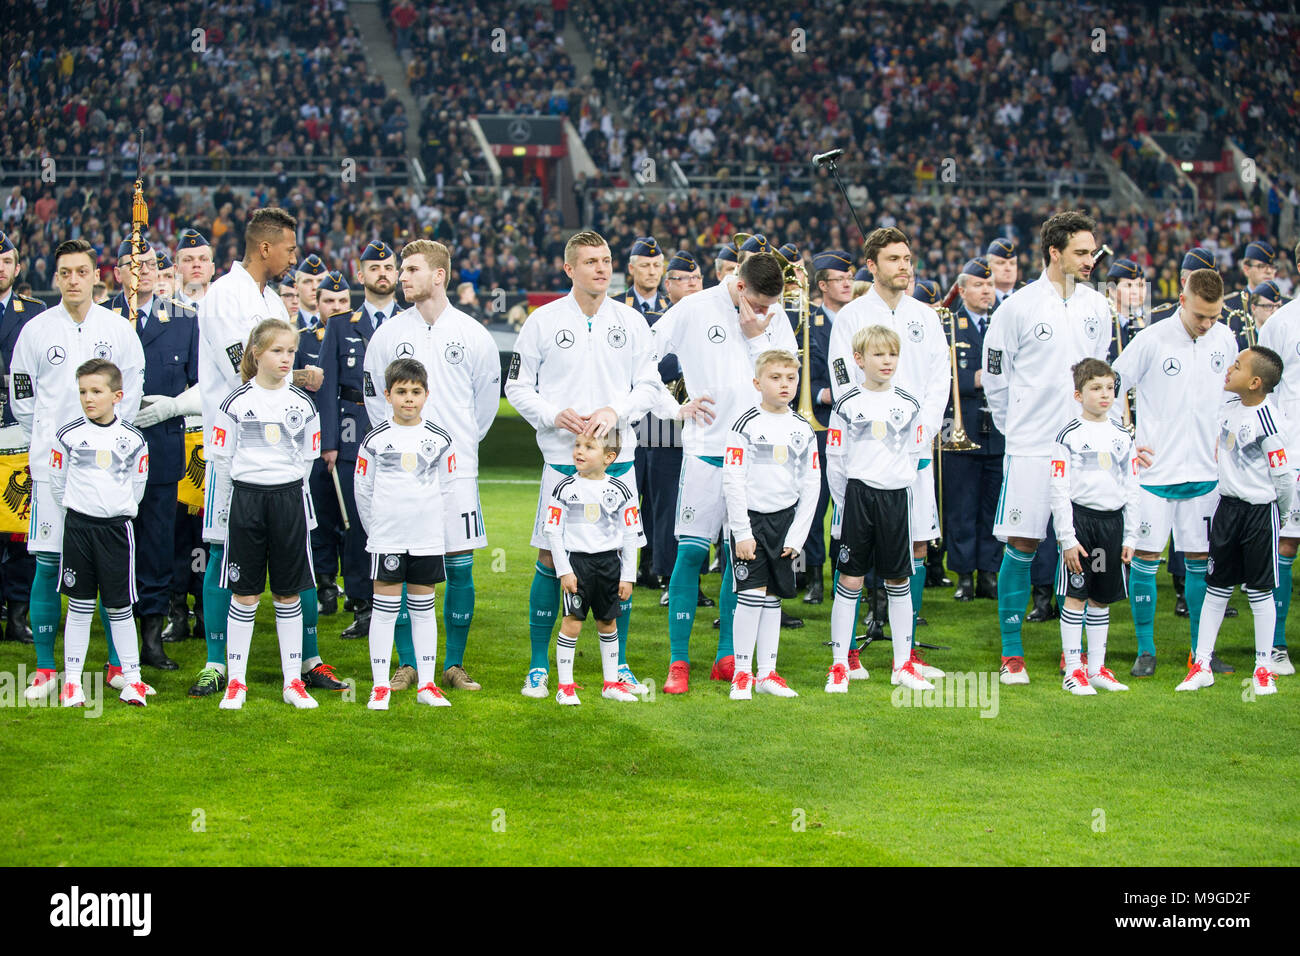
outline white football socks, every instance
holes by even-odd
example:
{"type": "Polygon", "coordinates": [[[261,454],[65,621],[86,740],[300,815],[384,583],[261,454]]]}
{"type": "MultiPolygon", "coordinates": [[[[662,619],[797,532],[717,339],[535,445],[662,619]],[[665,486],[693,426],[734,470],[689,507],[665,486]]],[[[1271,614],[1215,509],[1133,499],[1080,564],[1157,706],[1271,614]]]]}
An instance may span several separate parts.
{"type": "Polygon", "coordinates": [[[80,685],[82,683],[85,658],[88,651],[92,618],[95,610],[95,601],[91,599],[70,599],[68,603],[68,612],[65,626],[64,643],[64,681],[80,685]]]}
{"type": "Polygon", "coordinates": [[[896,671],[910,660],[912,651],[912,631],[913,615],[910,583],[895,585],[887,584],[888,613],[893,651],[893,666],[896,671]]]}
{"type": "Polygon", "coordinates": [[[120,666],[127,684],[131,684],[141,682],[139,649],[132,606],[117,608],[108,608],[107,613],[109,618],[110,636],[119,659],[120,666]]]}
{"type": "Polygon", "coordinates": [[[1110,606],[1094,606],[1090,604],[1085,607],[1085,619],[1088,654],[1088,676],[1096,676],[1105,665],[1105,660],[1110,619],[1110,606]]]}
{"type": "Polygon", "coordinates": [[[436,665],[438,637],[434,594],[414,595],[407,592],[407,606],[411,619],[413,648],[416,656],[417,686],[422,688],[431,683],[436,683],[437,671],[436,665]]]}
{"type": "Polygon", "coordinates": [[[861,587],[851,591],[841,583],[836,582],[831,617],[831,635],[833,655],[833,664],[843,664],[847,667],[849,651],[854,642],[858,601],[861,595],[861,587]]]}
{"type": "Polygon", "coordinates": [[[753,658],[758,640],[764,612],[765,595],[757,590],[746,590],[737,594],[737,603],[734,614],[733,639],[736,672],[754,673],[753,658]]]}
{"type": "Polygon", "coordinates": [[[765,678],[776,671],[776,667],[780,635],[781,599],[773,595],[767,595],[759,624],[757,647],[757,659],[754,673],[760,679],[765,678]]]}
{"type": "Polygon", "coordinates": [[[229,677],[231,683],[237,681],[246,686],[248,659],[258,604],[245,605],[232,598],[229,609],[227,623],[227,654],[229,677]]]}
{"type": "Polygon", "coordinates": [[[375,594],[372,599],[369,629],[369,648],[370,654],[373,686],[390,686],[391,674],[391,655],[394,644],[395,625],[400,609],[401,597],[375,594]]]}

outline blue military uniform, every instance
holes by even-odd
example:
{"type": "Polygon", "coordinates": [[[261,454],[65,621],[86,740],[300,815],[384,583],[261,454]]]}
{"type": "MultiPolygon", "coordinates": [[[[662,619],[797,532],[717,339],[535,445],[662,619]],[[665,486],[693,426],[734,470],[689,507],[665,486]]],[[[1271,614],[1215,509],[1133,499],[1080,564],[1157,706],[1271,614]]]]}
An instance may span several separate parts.
{"type": "MultiPolygon", "coordinates": [[[[1111,342],[1108,353],[1108,362],[1113,363],[1122,349],[1127,347],[1132,338],[1147,325],[1145,317],[1131,315],[1120,317],[1118,323],[1118,339],[1112,327],[1111,342]]],[[[1109,282],[1117,282],[1122,279],[1140,279],[1144,277],[1144,272],[1134,259],[1118,259],[1113,262],[1108,271],[1107,278],[1109,282]]],[[[1112,315],[1116,306],[1112,303],[1112,315]]]]}
{"type": "MultiPolygon", "coordinates": [[[[345,559],[348,533],[360,524],[351,495],[351,469],[346,467],[347,481],[344,497],[350,528],[345,531],[332,476],[324,460],[318,458],[313,464],[308,483],[316,511],[317,525],[310,533],[315,578],[318,582],[318,596],[323,604],[331,602],[340,565],[349,565],[345,559]]],[[[338,449],[326,444],[324,406],[337,406],[337,400],[331,402],[327,396],[338,394],[326,388],[337,388],[337,380],[331,381],[324,376],[326,337],[332,325],[348,324],[352,313],[344,312],[333,316],[321,316],[321,322],[300,329],[298,350],[295,357],[295,370],[314,366],[322,368],[322,386],[314,397],[322,423],[322,451],[338,449]]],[[[350,288],[340,272],[329,272],[317,291],[342,292],[350,288]]],[[[355,577],[359,570],[352,561],[351,588],[345,583],[349,597],[366,598],[364,586],[355,577]]],[[[344,483],[344,471],[339,469],[340,488],[344,483]]],[[[364,531],[361,532],[361,547],[364,552],[364,531]]],[[[336,470],[344,458],[340,452],[336,470]]],[[[355,445],[350,459],[355,461],[355,445]]],[[[334,423],[339,419],[335,408],[334,423]]]]}
{"type": "MultiPolygon", "coordinates": [[[[322,451],[338,451],[336,467],[351,527],[343,532],[332,480],[320,464],[320,470],[329,483],[327,499],[315,499],[319,522],[329,521],[336,530],[332,546],[323,545],[319,551],[313,538],[313,559],[317,574],[333,581],[336,567],[342,566],[345,593],[355,606],[368,603],[372,589],[369,562],[365,549],[366,535],[356,509],[353,480],[359,442],[371,430],[364,405],[363,376],[365,348],[376,330],[375,321],[385,321],[401,310],[395,301],[388,309],[373,315],[369,305],[332,318],[325,326],[317,363],[323,372],[323,383],[315,397],[321,419],[322,451]]],[[[376,240],[363,250],[362,261],[382,260],[396,255],[390,247],[376,240]]]]}
{"type": "MultiPolygon", "coordinates": [[[[6,639],[31,643],[30,630],[26,622],[26,613],[35,566],[34,556],[27,551],[25,534],[5,534],[0,551],[0,589],[9,607],[6,639]]],[[[17,424],[8,403],[8,374],[14,348],[23,325],[46,308],[40,300],[18,294],[11,288],[7,296],[0,297],[0,372],[3,376],[3,394],[0,398],[0,424],[8,426],[17,424]]],[[[0,253],[16,250],[7,236],[0,232],[0,253]]]]}
{"type": "MultiPolygon", "coordinates": [[[[1001,566],[1003,546],[992,533],[1001,484],[1005,440],[994,424],[986,403],[984,390],[975,386],[975,373],[981,369],[984,339],[988,331],[990,316],[979,318],[963,303],[952,313],[955,326],[957,391],[960,398],[962,424],[968,438],[981,447],[970,451],[942,451],[944,536],[950,570],[962,576],[971,576],[977,569],[982,577],[995,576],[1001,566]]],[[[955,421],[955,411],[950,400],[947,413],[949,425],[955,421]]],[[[986,265],[981,275],[990,276],[986,265]]]]}
{"type": "MultiPolygon", "coordinates": [[[[823,390],[831,390],[829,370],[829,344],[834,316],[823,304],[809,311],[809,362],[813,415],[820,428],[814,428],[821,463],[821,485],[817,506],[809,533],[804,545],[804,556],[809,578],[811,604],[820,600],[823,567],[826,559],[826,540],[825,517],[830,501],[825,463],[827,431],[832,406],[817,401],[823,390]]],[[[835,270],[853,273],[852,258],[843,250],[834,249],[821,252],[813,258],[814,275],[823,270],[835,270]]],[[[797,323],[797,317],[792,317],[791,321],[797,323]]]]}
{"type": "MultiPolygon", "coordinates": [[[[675,495],[680,469],[680,449],[667,448],[667,457],[657,454],[665,436],[672,437],[673,426],[664,424],[653,416],[647,414],[640,425],[638,445],[634,455],[634,465],[638,489],[642,499],[641,508],[643,527],[648,543],[642,552],[638,577],[641,584],[649,587],[651,574],[670,575],[675,556],[675,541],[672,537],[675,495]],[[678,467],[665,479],[675,450],[678,467]],[[665,525],[671,545],[663,540],[665,525]],[[670,498],[666,493],[670,487],[673,493],[670,498]]],[[[622,296],[622,303],[640,312],[651,328],[671,305],[662,288],[657,288],[650,300],[642,301],[632,287],[622,296]]],[[[653,236],[636,238],[628,256],[658,257],[663,255],[653,236]]],[[[667,383],[681,375],[676,356],[660,361],[661,376],[672,375],[663,379],[667,383]]]]}
{"type": "MultiPolygon", "coordinates": [[[[150,462],[148,482],[133,525],[136,542],[136,583],[138,594],[136,612],[142,621],[142,629],[156,626],[161,636],[162,623],[168,613],[174,568],[173,562],[178,483],[186,471],[184,419],[176,416],[142,430],[147,442],[150,462]]],[[[136,328],[145,357],[144,395],[178,396],[198,380],[198,324],[196,311],[175,301],[153,297],[147,309],[137,309],[136,328]]],[[[131,320],[124,295],[120,293],[110,304],[110,309],[131,320]]]]}
{"type": "MultiPolygon", "coordinates": [[[[1241,351],[1251,346],[1245,330],[1244,319],[1248,311],[1248,303],[1252,290],[1242,289],[1233,292],[1225,297],[1224,306],[1224,317],[1237,340],[1238,347],[1241,351]]],[[[1272,264],[1276,255],[1275,251],[1268,243],[1256,241],[1248,244],[1242,259],[1261,263],[1272,264]]],[[[1280,289],[1278,289],[1278,301],[1281,302],[1280,289]]]]}
{"type": "MultiPolygon", "coordinates": [[[[298,265],[295,270],[295,281],[298,274],[312,276],[324,276],[329,273],[319,255],[313,253],[305,258],[298,265]]],[[[322,324],[323,317],[319,315],[319,300],[316,313],[311,313],[304,310],[300,307],[294,318],[294,324],[299,331],[313,329],[322,324]]],[[[296,369],[306,366],[296,365],[296,369]]]]}

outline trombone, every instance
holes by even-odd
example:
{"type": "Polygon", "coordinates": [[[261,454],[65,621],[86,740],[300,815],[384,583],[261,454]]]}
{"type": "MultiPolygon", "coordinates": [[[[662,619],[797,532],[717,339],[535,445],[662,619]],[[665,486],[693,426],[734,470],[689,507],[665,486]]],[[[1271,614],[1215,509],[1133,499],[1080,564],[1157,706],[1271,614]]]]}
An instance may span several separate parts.
{"type": "Polygon", "coordinates": [[[801,364],[800,385],[797,409],[798,414],[809,422],[814,431],[825,431],[827,426],[816,420],[813,408],[811,377],[811,361],[809,307],[810,298],[806,271],[801,260],[791,263],[777,250],[773,248],[772,253],[781,265],[784,284],[798,287],[794,290],[793,303],[798,315],[796,335],[803,335],[799,355],[801,364]]]}
{"type": "Polygon", "coordinates": [[[1248,348],[1254,348],[1257,343],[1257,324],[1252,312],[1253,296],[1252,292],[1248,288],[1243,297],[1243,308],[1227,311],[1225,319],[1230,329],[1234,317],[1240,321],[1242,332],[1245,336],[1248,348]]]}

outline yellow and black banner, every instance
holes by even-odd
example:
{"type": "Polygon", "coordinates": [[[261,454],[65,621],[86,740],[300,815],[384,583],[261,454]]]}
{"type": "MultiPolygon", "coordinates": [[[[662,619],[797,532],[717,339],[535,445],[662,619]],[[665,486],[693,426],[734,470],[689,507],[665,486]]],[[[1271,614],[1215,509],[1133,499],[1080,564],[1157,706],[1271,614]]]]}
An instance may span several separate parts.
{"type": "Polygon", "coordinates": [[[28,530],[32,499],[32,480],[28,467],[28,453],[26,449],[0,449],[0,519],[0,533],[25,535],[28,530]]]}
{"type": "Polygon", "coordinates": [[[199,514],[203,505],[206,466],[203,444],[203,429],[201,425],[186,428],[184,449],[186,465],[185,473],[178,484],[178,501],[188,507],[190,514],[199,514]]]}

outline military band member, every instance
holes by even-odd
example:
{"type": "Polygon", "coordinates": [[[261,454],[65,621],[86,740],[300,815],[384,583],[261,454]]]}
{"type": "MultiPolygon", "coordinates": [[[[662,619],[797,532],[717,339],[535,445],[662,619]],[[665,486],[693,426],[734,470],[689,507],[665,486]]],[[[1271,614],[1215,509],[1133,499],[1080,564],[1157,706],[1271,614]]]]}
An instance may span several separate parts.
{"type": "MultiPolygon", "coordinates": [[[[14,349],[21,331],[27,322],[45,309],[44,303],[37,299],[19,294],[14,287],[21,270],[21,262],[11,238],[0,231],[0,373],[3,377],[3,393],[0,397],[0,425],[9,431],[20,428],[9,403],[9,373],[14,349]]],[[[31,629],[28,623],[28,605],[32,580],[35,570],[35,557],[28,552],[24,534],[7,534],[0,545],[0,593],[7,607],[4,639],[29,644],[33,642],[31,629]]],[[[11,507],[21,516],[30,505],[30,478],[27,491],[14,489],[16,496],[11,507]]],[[[27,445],[20,433],[13,446],[27,445]]]]}
{"type": "MultiPolygon", "coordinates": [[[[1113,363],[1122,348],[1126,348],[1133,337],[1147,325],[1146,308],[1147,283],[1144,272],[1134,259],[1116,259],[1111,265],[1107,274],[1107,295],[1112,314],[1118,317],[1119,341],[1112,340],[1108,360],[1113,363]]],[[[1112,334],[1116,324],[1112,321],[1112,334]]]]}
{"type": "Polygon", "coordinates": [[[156,252],[156,265],[157,273],[156,294],[165,300],[174,298],[176,287],[176,267],[166,248],[159,248],[156,252]]]}
{"type": "MultiPolygon", "coordinates": [[[[644,509],[643,527],[654,527],[654,536],[646,532],[653,558],[651,574],[665,582],[660,598],[660,605],[667,607],[669,598],[666,584],[676,560],[677,546],[674,525],[678,483],[683,459],[681,422],[648,415],[645,420],[658,427],[652,434],[649,451],[650,469],[649,507],[644,509]]],[[[670,306],[702,289],[702,272],[693,256],[685,250],[678,250],[667,263],[665,286],[670,306]]],[[[658,366],[661,379],[679,401],[686,395],[680,363],[674,353],[662,357],[658,366]]],[[[697,597],[697,606],[713,606],[714,602],[701,589],[697,597]]]]}
{"type": "MultiPolygon", "coordinates": [[[[188,505],[178,502],[176,509],[174,558],[168,623],[164,629],[164,642],[178,642],[190,637],[188,594],[194,597],[194,636],[202,636],[206,631],[202,606],[202,570],[195,568],[196,560],[207,552],[202,536],[202,514],[191,514],[188,505]]],[[[177,281],[173,299],[194,309],[207,293],[215,271],[211,248],[205,236],[195,229],[186,227],[178,236],[175,263],[177,281]]],[[[185,428],[202,427],[201,415],[197,411],[185,421],[185,428]]],[[[200,469],[204,463],[193,461],[188,464],[200,469]]],[[[201,443],[192,454],[202,455],[201,443]]]]}
{"type": "Polygon", "coordinates": [[[196,307],[206,294],[213,278],[215,269],[211,247],[204,235],[191,227],[180,232],[177,243],[176,262],[178,286],[174,297],[185,304],[196,307]]]}
{"type": "Polygon", "coordinates": [[[1015,240],[1007,237],[997,237],[987,247],[985,258],[992,274],[995,293],[995,308],[1017,288],[1018,270],[1018,249],[1015,240]]]}
{"type": "Polygon", "coordinates": [[[320,256],[314,253],[301,260],[294,272],[294,286],[297,293],[299,305],[295,320],[295,324],[298,329],[314,329],[321,321],[317,292],[328,271],[320,256]]]}
{"type": "Polygon", "coordinates": [[[1284,302],[1284,297],[1276,281],[1270,279],[1260,283],[1251,290],[1250,301],[1250,315],[1254,321],[1255,333],[1257,341],[1266,323],[1273,317],[1284,302]]]}
{"type": "MultiPolygon", "coordinates": [[[[124,396],[118,407],[121,419],[129,423],[136,417],[142,393],[144,357],[138,336],[121,316],[90,301],[95,274],[95,257],[90,243],[81,238],[62,243],[55,251],[55,280],[61,301],[23,326],[14,349],[9,376],[10,407],[30,440],[29,463],[33,484],[27,548],[36,554],[36,568],[31,591],[31,620],[35,640],[38,670],[25,694],[30,699],[50,699],[58,692],[53,648],[62,610],[58,591],[59,563],[63,533],[63,512],[54,500],[50,484],[50,464],[56,429],[82,414],[75,372],[81,363],[96,357],[114,362],[122,372],[124,396]]],[[[147,264],[155,265],[151,253],[147,264]]]]}
{"type": "Polygon", "coordinates": [[[717,282],[721,282],[725,277],[735,272],[738,267],[738,256],[734,244],[728,240],[721,248],[714,260],[715,276],[717,282]]]}
{"type": "MultiPolygon", "coordinates": [[[[1253,241],[1247,245],[1239,264],[1244,281],[1243,288],[1233,291],[1225,297],[1224,306],[1225,312],[1245,310],[1248,293],[1262,283],[1275,278],[1277,272],[1275,264],[1276,251],[1269,243],[1262,241],[1253,241]]],[[[1244,349],[1248,343],[1239,340],[1239,346],[1244,349]]],[[[1233,331],[1239,334],[1241,330],[1238,328],[1233,331]]]]}
{"type": "MultiPolygon", "coordinates": [[[[653,235],[635,239],[628,258],[628,272],[633,284],[623,295],[622,302],[641,313],[651,328],[671,304],[661,287],[665,266],[664,256],[653,235]]],[[[637,484],[641,497],[639,504],[643,529],[648,545],[641,550],[637,584],[643,587],[659,587],[652,573],[654,549],[657,538],[654,508],[650,505],[654,494],[651,467],[653,447],[659,436],[659,420],[647,415],[638,425],[639,435],[634,458],[637,484]]]]}
{"type": "Polygon", "coordinates": [[[366,348],[363,390],[371,425],[377,427],[387,420],[390,408],[379,386],[391,361],[411,357],[425,365],[432,396],[422,409],[424,417],[451,435],[455,465],[453,475],[440,486],[444,531],[446,587],[444,594],[445,655],[442,686],[473,691],[481,688],[464,670],[464,656],[474,611],[473,552],[488,545],[478,485],[479,446],[489,430],[500,406],[500,357],[491,333],[477,320],[451,305],[447,298],[447,278],[451,270],[450,253],[441,243],[422,239],[407,244],[403,249],[401,279],[405,297],[413,306],[382,325],[366,348]]]}
{"type": "MultiPolygon", "coordinates": [[[[132,522],[136,543],[136,614],[140,619],[141,664],[175,671],[179,666],[167,657],[162,646],[162,631],[167,619],[173,576],[178,484],[186,469],[184,420],[179,416],[161,414],[172,409],[166,401],[151,413],[150,408],[163,399],[175,399],[198,381],[198,330],[196,310],[157,293],[156,255],[146,247],[140,254],[135,316],[128,313],[127,298],[133,279],[133,257],[129,238],[119,247],[115,278],[123,290],[109,306],[134,326],[145,357],[144,397],[136,423],[148,443],[149,471],[146,487],[132,522]]],[[[110,654],[110,665],[118,666],[110,654]]]]}
{"type": "Polygon", "coordinates": [[[299,296],[294,283],[295,275],[287,274],[278,283],[274,283],[275,290],[279,296],[287,314],[297,317],[299,308],[299,296]]]}
{"type": "MultiPolygon", "coordinates": [[[[853,264],[850,254],[840,249],[830,249],[817,254],[813,260],[815,290],[823,301],[809,312],[809,350],[810,375],[814,418],[823,427],[815,431],[820,459],[825,461],[828,422],[830,418],[832,396],[828,360],[830,338],[833,324],[840,311],[852,300],[853,264]]],[[[821,468],[820,492],[810,532],[803,549],[808,573],[808,586],[803,601],[808,604],[821,604],[824,600],[824,566],[826,555],[825,515],[831,499],[825,473],[821,468]]],[[[802,347],[802,339],[796,343],[802,347]]]]}
{"type": "MultiPolygon", "coordinates": [[[[371,607],[369,568],[365,533],[356,510],[353,481],[359,442],[370,430],[363,391],[366,347],[379,327],[402,310],[395,298],[398,256],[383,240],[373,239],[362,251],[356,275],[365,292],[364,303],[345,320],[326,325],[321,354],[323,382],[318,403],[322,427],[322,460],[327,469],[337,470],[349,512],[350,528],[345,531],[342,558],[345,604],[354,614],[354,619],[340,635],[346,639],[363,639],[368,636],[371,607]]],[[[409,614],[400,613],[395,636],[400,658],[391,683],[393,690],[405,690],[414,685],[416,673],[409,614]]],[[[337,601],[337,585],[331,578],[330,583],[337,601]]]]}
{"type": "Polygon", "coordinates": [[[997,599],[997,573],[1002,560],[1002,545],[992,533],[1001,481],[1005,440],[993,423],[983,390],[981,360],[996,295],[990,266],[978,257],[967,262],[957,280],[962,303],[954,311],[957,375],[963,429],[979,449],[943,452],[943,474],[944,538],[947,549],[949,569],[959,577],[954,599],[965,602],[978,598],[997,599]]]}

